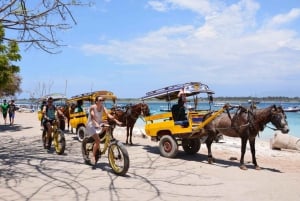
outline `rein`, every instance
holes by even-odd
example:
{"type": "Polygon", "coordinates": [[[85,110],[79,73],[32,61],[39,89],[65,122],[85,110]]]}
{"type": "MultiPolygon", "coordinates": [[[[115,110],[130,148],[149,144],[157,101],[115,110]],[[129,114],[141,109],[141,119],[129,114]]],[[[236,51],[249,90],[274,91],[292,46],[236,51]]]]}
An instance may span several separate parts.
{"type": "MultiPolygon", "coordinates": [[[[214,129],[224,130],[229,129],[238,129],[244,127],[246,127],[250,125],[249,121],[248,123],[238,126],[232,127],[234,126],[226,127],[215,127],[214,129]]],[[[206,127],[206,130],[214,130],[212,129],[207,129],[206,127]]]]}
{"type": "Polygon", "coordinates": [[[266,126],[266,127],[274,131],[278,130],[278,129],[271,127],[267,125],[266,126]]]}

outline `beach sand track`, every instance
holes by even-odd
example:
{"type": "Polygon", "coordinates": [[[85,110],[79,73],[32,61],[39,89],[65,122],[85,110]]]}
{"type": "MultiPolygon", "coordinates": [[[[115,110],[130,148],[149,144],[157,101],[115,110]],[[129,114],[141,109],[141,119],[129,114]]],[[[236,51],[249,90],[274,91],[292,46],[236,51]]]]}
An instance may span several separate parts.
{"type": "MultiPolygon", "coordinates": [[[[268,142],[257,140],[257,160],[263,170],[257,171],[250,162],[251,156],[249,148],[246,153],[245,160],[249,169],[245,171],[240,170],[238,160],[228,160],[235,157],[239,159],[240,153],[240,139],[225,138],[223,143],[214,143],[212,147],[213,154],[216,159],[216,163],[212,165],[207,164],[207,151],[206,146],[202,145],[200,151],[195,155],[186,155],[181,148],[176,158],[172,159],[161,157],[158,150],[158,143],[135,135],[134,140],[135,145],[127,147],[130,159],[130,167],[128,173],[125,177],[118,177],[111,170],[106,156],[102,156],[95,169],[90,166],[84,164],[81,155],[80,145],[74,134],[66,133],[67,147],[64,155],[56,155],[54,150],[48,152],[43,149],[41,139],[41,128],[36,113],[16,113],[16,125],[12,127],[0,125],[0,194],[2,200],[131,200],[251,200],[300,200],[299,188],[300,180],[300,155],[299,151],[285,150],[281,151],[270,150],[268,142]]],[[[126,137],[123,129],[117,128],[115,137],[124,142],[126,137]]]]}

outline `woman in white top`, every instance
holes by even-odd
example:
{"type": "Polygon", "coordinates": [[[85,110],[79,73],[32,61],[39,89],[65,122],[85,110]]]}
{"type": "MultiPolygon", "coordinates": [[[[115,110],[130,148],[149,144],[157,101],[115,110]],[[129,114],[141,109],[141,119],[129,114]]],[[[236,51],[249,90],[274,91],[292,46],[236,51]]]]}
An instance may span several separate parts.
{"type": "Polygon", "coordinates": [[[93,157],[91,160],[92,164],[95,165],[95,157],[96,153],[99,148],[100,144],[100,139],[98,133],[97,135],[97,130],[101,129],[101,124],[103,124],[104,123],[102,117],[104,112],[107,116],[107,117],[113,120],[119,125],[123,124],[116,119],[110,114],[109,113],[107,109],[103,104],[104,98],[100,96],[97,96],[95,100],[95,104],[94,104],[90,106],[89,111],[88,121],[86,125],[86,132],[87,136],[91,136],[94,138],[95,142],[95,144],[93,148],[93,157]]]}

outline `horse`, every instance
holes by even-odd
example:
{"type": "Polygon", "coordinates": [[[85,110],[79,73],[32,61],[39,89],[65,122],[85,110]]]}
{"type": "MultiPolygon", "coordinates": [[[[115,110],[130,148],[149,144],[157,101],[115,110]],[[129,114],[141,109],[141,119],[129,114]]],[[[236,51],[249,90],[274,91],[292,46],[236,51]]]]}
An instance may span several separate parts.
{"type": "Polygon", "coordinates": [[[147,104],[143,103],[136,103],[138,104],[131,105],[131,104],[126,106],[123,108],[115,107],[111,109],[111,114],[118,120],[124,124],[121,125],[126,126],[127,135],[126,136],[126,144],[128,144],[128,140],[129,140],[129,144],[132,145],[132,134],[133,128],[136,122],[140,115],[143,116],[149,116],[150,114],[150,110],[147,104]]]}
{"type": "MultiPolygon", "coordinates": [[[[223,113],[207,124],[204,128],[208,135],[206,140],[206,144],[208,151],[208,161],[210,164],[213,162],[213,158],[211,150],[211,145],[213,141],[218,134],[222,134],[231,137],[237,137],[241,138],[241,149],[240,168],[243,170],[248,170],[244,163],[244,157],[246,150],[247,142],[249,139],[250,148],[252,156],[252,162],[257,170],[261,169],[260,168],[257,163],[255,155],[255,141],[256,137],[259,133],[259,131],[263,131],[266,125],[271,122],[275,126],[277,130],[281,130],[285,134],[289,132],[288,124],[286,120],[286,116],[281,106],[273,105],[263,109],[257,109],[253,108],[250,110],[246,108],[241,107],[237,110],[235,114],[223,113]]],[[[213,113],[209,113],[204,116],[203,121],[209,117],[213,113]]]]}

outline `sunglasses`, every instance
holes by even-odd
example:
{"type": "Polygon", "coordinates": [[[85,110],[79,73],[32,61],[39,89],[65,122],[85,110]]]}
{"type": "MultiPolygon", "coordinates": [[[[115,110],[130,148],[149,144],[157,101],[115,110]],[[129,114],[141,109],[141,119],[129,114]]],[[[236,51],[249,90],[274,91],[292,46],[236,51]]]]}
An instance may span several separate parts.
{"type": "Polygon", "coordinates": [[[104,100],[102,99],[97,100],[100,102],[104,102],[104,100]]]}

